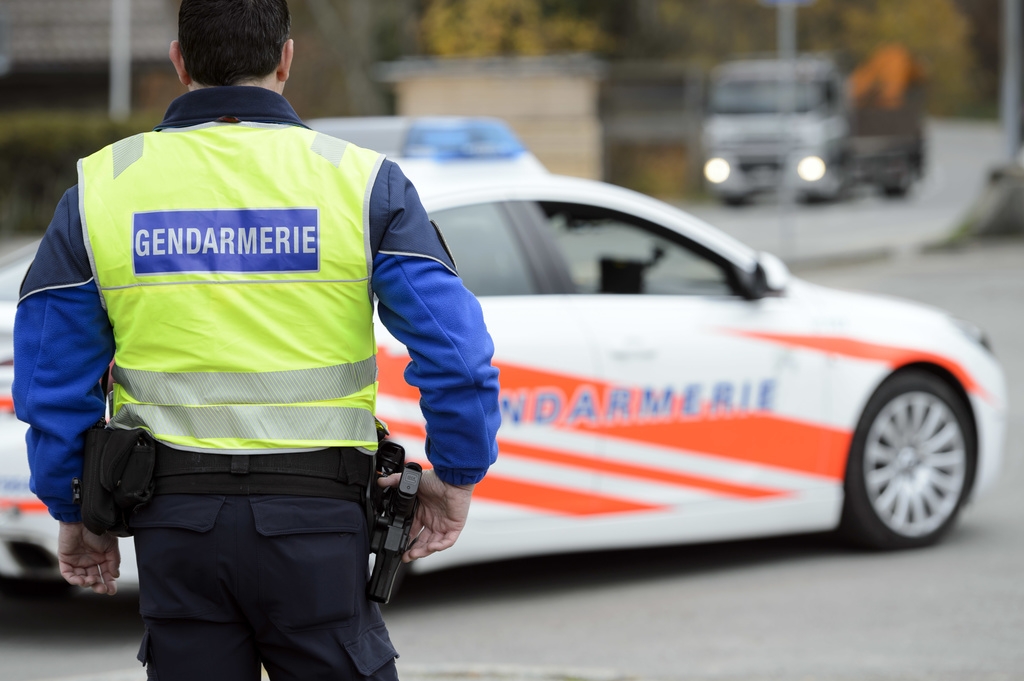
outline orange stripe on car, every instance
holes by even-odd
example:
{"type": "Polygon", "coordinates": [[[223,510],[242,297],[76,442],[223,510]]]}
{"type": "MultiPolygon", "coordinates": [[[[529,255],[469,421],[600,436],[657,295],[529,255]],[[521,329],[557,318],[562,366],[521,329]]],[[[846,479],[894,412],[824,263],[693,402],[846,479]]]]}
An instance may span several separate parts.
{"type": "MultiPolygon", "coordinates": [[[[499,438],[498,443],[501,457],[516,457],[568,466],[633,478],[716,492],[726,496],[745,498],[761,498],[787,496],[788,491],[734,483],[666,469],[607,460],[570,452],[528,445],[499,438]]],[[[388,422],[395,436],[422,439],[426,434],[422,425],[406,422],[388,422]]],[[[842,442],[848,445],[848,438],[842,442]]]]}
{"type": "MultiPolygon", "coordinates": [[[[474,497],[482,499],[565,515],[591,515],[663,510],[663,506],[641,503],[611,496],[514,479],[496,473],[490,473],[474,488],[474,497]]],[[[391,434],[398,437],[421,438],[425,436],[425,428],[419,424],[389,420],[388,424],[391,434]]],[[[430,468],[430,462],[419,460],[425,470],[430,468]]]]}
{"type": "Polygon", "coordinates": [[[797,335],[734,330],[729,330],[732,334],[779,343],[792,347],[815,350],[855,358],[882,362],[894,368],[916,363],[931,363],[946,369],[957,379],[966,391],[973,392],[989,402],[993,399],[958,362],[937,354],[909,348],[872,343],[838,336],[797,335]]]}
{"type": "Polygon", "coordinates": [[[499,441],[499,446],[502,456],[518,457],[570,466],[653,482],[672,484],[689,488],[695,488],[715,492],[734,497],[755,498],[786,496],[788,492],[715,480],[704,477],[664,469],[593,458],[576,454],[503,441],[499,441]]]}
{"type": "Polygon", "coordinates": [[[489,474],[475,488],[473,495],[483,499],[561,514],[578,516],[664,510],[664,506],[642,503],[614,497],[518,480],[499,475],[489,474]]]}
{"type": "MultiPolygon", "coordinates": [[[[596,515],[604,513],[628,513],[632,511],[657,511],[666,507],[653,504],[645,504],[625,499],[575,490],[548,484],[515,479],[496,473],[489,473],[477,483],[473,496],[480,499],[566,515],[596,515]]],[[[393,436],[422,438],[427,434],[422,425],[403,421],[388,420],[388,428],[393,436]]],[[[593,461],[581,456],[576,458],[578,465],[593,461]]],[[[430,468],[430,462],[420,461],[424,469],[430,468]]],[[[505,457],[504,444],[499,441],[499,448],[505,457]]],[[[516,449],[521,456],[524,449],[517,445],[516,449]]]]}
{"type": "Polygon", "coordinates": [[[29,499],[10,499],[0,498],[0,511],[4,511],[12,509],[12,508],[24,513],[43,513],[47,512],[47,508],[45,504],[39,500],[29,499]]]}
{"type": "Polygon", "coordinates": [[[603,426],[597,429],[603,435],[634,441],[686,450],[727,459],[761,464],[838,479],[843,479],[852,433],[848,430],[803,422],[767,414],[716,417],[712,419],[658,424],[627,424],[603,426]]]}

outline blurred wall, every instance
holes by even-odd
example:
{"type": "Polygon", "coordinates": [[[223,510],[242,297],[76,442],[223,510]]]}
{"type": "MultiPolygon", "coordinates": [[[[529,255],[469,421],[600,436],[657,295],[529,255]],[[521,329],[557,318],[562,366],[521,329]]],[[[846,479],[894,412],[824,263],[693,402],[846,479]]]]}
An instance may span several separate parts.
{"type": "Polygon", "coordinates": [[[703,71],[691,63],[661,60],[621,60],[610,62],[602,88],[600,112],[604,137],[604,180],[661,198],[697,193],[701,186],[701,165],[700,138],[703,110],[703,71]]]}
{"type": "MultiPolygon", "coordinates": [[[[6,17],[10,66],[9,74],[0,78],[0,111],[52,108],[104,110],[108,102],[111,6],[110,0],[2,0],[2,8],[6,17]]],[[[133,0],[131,7],[132,94],[134,108],[163,108],[169,99],[182,91],[167,57],[168,45],[175,35],[176,27],[172,5],[168,0],[133,0]]]]}
{"type": "Polygon", "coordinates": [[[508,122],[525,144],[549,170],[556,173],[598,179],[603,176],[602,129],[599,117],[600,82],[605,71],[601,63],[586,56],[524,57],[479,59],[427,58],[408,59],[381,65],[381,78],[394,85],[397,115],[479,115],[499,117],[508,122]]]}

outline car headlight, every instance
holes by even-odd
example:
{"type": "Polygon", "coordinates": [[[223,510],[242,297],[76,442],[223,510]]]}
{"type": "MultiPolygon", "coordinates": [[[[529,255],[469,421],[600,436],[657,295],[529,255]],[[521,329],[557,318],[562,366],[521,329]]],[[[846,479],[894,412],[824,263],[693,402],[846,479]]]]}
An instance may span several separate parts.
{"type": "Polygon", "coordinates": [[[991,342],[987,334],[977,325],[969,321],[951,317],[952,323],[959,329],[970,339],[983,347],[990,352],[993,352],[991,342]]]}
{"type": "Polygon", "coordinates": [[[719,184],[727,180],[731,172],[730,164],[724,159],[720,158],[712,158],[707,161],[704,167],[704,174],[707,180],[714,184],[719,184]]]}
{"type": "Polygon", "coordinates": [[[800,160],[797,166],[797,173],[800,178],[807,182],[814,182],[823,178],[826,172],[826,164],[819,156],[807,156],[800,160]]]}

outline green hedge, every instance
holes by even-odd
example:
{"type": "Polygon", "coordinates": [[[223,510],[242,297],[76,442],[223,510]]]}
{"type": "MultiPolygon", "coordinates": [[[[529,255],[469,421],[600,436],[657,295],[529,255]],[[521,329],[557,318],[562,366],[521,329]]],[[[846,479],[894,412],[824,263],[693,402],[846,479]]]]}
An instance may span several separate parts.
{"type": "Polygon", "coordinates": [[[0,115],[0,236],[10,236],[16,233],[42,233],[49,223],[56,205],[63,193],[77,181],[76,166],[77,160],[117,140],[152,128],[159,120],[152,115],[138,116],[123,122],[113,122],[106,115],[66,112],[21,112],[0,115]]]}

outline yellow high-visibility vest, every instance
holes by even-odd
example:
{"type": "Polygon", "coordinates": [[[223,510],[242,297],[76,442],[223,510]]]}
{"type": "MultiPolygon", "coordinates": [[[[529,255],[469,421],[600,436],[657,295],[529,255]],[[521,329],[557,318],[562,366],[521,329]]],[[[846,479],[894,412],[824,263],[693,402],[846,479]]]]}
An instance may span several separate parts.
{"type": "Polygon", "coordinates": [[[375,451],[376,346],[373,334],[368,223],[369,194],[384,156],[319,133],[288,125],[215,123],[183,129],[140,134],[120,141],[79,162],[79,197],[87,251],[116,342],[113,428],[146,428],[159,440],[182,449],[217,452],[289,451],[351,445],[375,451]]]}

